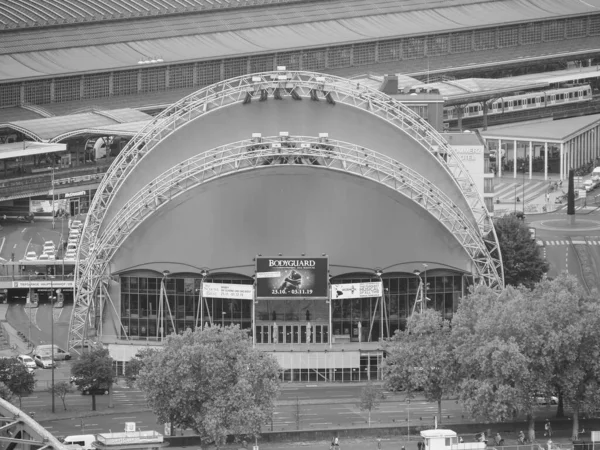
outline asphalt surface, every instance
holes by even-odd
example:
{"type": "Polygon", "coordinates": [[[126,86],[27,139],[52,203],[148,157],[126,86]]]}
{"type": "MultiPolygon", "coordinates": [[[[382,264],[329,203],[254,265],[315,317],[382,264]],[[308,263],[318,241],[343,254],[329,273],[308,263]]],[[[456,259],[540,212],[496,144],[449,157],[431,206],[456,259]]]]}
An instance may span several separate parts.
{"type": "Polygon", "coordinates": [[[554,278],[565,271],[576,276],[583,282],[582,268],[572,243],[587,243],[587,251],[593,261],[600,267],[600,209],[595,208],[588,210],[580,209],[576,211],[574,224],[569,224],[569,218],[566,214],[566,210],[540,215],[529,215],[526,219],[529,226],[536,228],[536,240],[540,246],[540,250],[550,265],[548,276],[554,278]]]}
{"type": "MultiPolygon", "coordinates": [[[[44,241],[53,241],[57,247],[61,238],[61,231],[64,239],[68,238],[68,221],[64,220],[56,220],[54,230],[51,221],[41,221],[33,223],[5,222],[0,219],[0,224],[2,228],[0,231],[0,262],[11,260],[11,256],[14,252],[15,261],[23,260],[28,251],[35,251],[39,257],[42,252],[44,241]]],[[[6,271],[1,270],[0,275],[7,275],[6,271]]]]}

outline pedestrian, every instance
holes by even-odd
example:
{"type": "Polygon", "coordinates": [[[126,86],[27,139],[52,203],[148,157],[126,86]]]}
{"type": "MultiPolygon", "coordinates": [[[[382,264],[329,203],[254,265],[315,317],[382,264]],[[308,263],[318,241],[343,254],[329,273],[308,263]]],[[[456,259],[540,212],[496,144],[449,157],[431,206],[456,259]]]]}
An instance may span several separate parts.
{"type": "Polygon", "coordinates": [[[519,432],[518,439],[518,443],[522,445],[525,444],[525,436],[523,431],[522,430],[519,432]]]}
{"type": "Polygon", "coordinates": [[[544,436],[548,436],[550,439],[552,436],[552,428],[549,419],[546,419],[545,426],[545,431],[544,436]]]}
{"type": "Polygon", "coordinates": [[[381,438],[379,435],[377,438],[377,446],[378,450],[381,450],[381,438]]]}
{"type": "Polygon", "coordinates": [[[417,444],[418,450],[423,450],[424,444],[422,440],[419,440],[417,444]]]}
{"type": "Polygon", "coordinates": [[[495,440],[496,445],[499,446],[503,443],[503,439],[501,437],[500,432],[496,433],[495,440]]]}

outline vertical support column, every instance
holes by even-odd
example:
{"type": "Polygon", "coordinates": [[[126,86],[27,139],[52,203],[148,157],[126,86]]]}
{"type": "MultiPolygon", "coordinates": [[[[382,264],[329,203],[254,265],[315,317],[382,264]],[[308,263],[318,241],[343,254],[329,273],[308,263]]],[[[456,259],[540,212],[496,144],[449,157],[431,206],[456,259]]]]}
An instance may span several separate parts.
{"type": "Polygon", "coordinates": [[[332,326],[332,302],[331,289],[331,285],[329,285],[328,293],[329,317],[329,328],[328,332],[329,348],[332,348],[333,333],[332,326]]]}
{"type": "Polygon", "coordinates": [[[109,77],[109,96],[113,96],[114,94],[114,72],[110,72],[109,77]]]}
{"type": "Polygon", "coordinates": [[[529,159],[529,178],[531,181],[532,177],[532,167],[533,149],[533,145],[532,141],[529,141],[529,147],[528,151],[529,159]]]}
{"type": "Polygon", "coordinates": [[[544,179],[547,180],[548,178],[548,143],[546,140],[544,143],[544,179]]]}
{"type": "Polygon", "coordinates": [[[256,312],[256,288],[257,287],[253,286],[252,310],[251,327],[252,325],[252,338],[253,348],[257,347],[256,346],[256,322],[255,318],[256,312]]]}
{"type": "Polygon", "coordinates": [[[565,167],[564,160],[564,144],[562,141],[560,144],[560,165],[559,170],[560,174],[559,179],[562,180],[564,179],[564,165],[565,167]]]}
{"type": "Polygon", "coordinates": [[[497,162],[498,173],[498,177],[502,177],[502,140],[498,138],[497,162]]]}
{"type": "Polygon", "coordinates": [[[517,140],[513,140],[513,176],[516,180],[517,176],[517,140]]]}

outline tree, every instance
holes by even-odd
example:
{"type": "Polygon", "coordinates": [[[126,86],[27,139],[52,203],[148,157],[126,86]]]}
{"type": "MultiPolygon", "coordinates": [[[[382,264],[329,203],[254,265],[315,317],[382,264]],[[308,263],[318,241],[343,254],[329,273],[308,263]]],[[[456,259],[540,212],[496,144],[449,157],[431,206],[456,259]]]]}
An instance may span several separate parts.
{"type": "Polygon", "coordinates": [[[14,395],[8,387],[2,382],[0,382],[0,398],[1,398],[9,402],[11,402],[14,395]]]}
{"type": "Polygon", "coordinates": [[[51,385],[47,390],[50,394],[60,398],[63,404],[64,410],[67,411],[66,402],[66,396],[74,391],[70,383],[66,381],[59,381],[54,384],[54,390],[51,385]]]}
{"type": "Polygon", "coordinates": [[[137,385],[145,393],[148,404],[160,421],[185,429],[191,428],[200,436],[203,442],[214,442],[218,447],[222,445],[228,435],[251,435],[257,438],[261,428],[271,417],[279,390],[279,366],[272,356],[254,349],[246,331],[236,326],[225,327],[209,326],[203,330],[187,331],[178,335],[173,334],[168,337],[162,350],[143,356],[143,366],[137,378],[137,385]]]}
{"type": "Polygon", "coordinates": [[[387,389],[394,391],[406,389],[409,394],[417,390],[422,390],[426,400],[437,403],[439,421],[440,425],[442,421],[442,412],[441,403],[444,396],[453,392],[456,384],[458,369],[454,356],[452,345],[450,322],[442,317],[441,313],[432,309],[425,309],[420,314],[416,314],[409,318],[406,331],[397,331],[386,347],[388,355],[384,363],[383,371],[387,389]]]}
{"type": "Polygon", "coordinates": [[[34,374],[29,372],[26,367],[15,358],[6,358],[4,359],[0,359],[0,381],[10,390],[12,394],[18,397],[19,401],[19,407],[21,407],[22,398],[31,394],[34,390],[36,382],[34,374]]]}
{"type": "Polygon", "coordinates": [[[146,356],[158,351],[157,349],[151,348],[141,350],[136,354],[134,358],[127,362],[125,369],[125,376],[126,382],[129,387],[135,387],[139,373],[144,366],[144,361],[146,356]]]}
{"type": "Polygon", "coordinates": [[[96,392],[104,390],[110,390],[114,380],[113,360],[110,356],[108,350],[103,348],[99,348],[84,353],[79,360],[75,361],[71,369],[72,379],[75,384],[80,391],[88,391],[92,397],[92,410],[96,411],[96,392]]]}
{"type": "Polygon", "coordinates": [[[531,289],[536,282],[540,281],[548,270],[549,266],[544,260],[539,251],[535,241],[531,239],[530,232],[524,221],[518,219],[515,214],[508,214],[495,221],[495,227],[499,243],[500,251],[503,263],[505,284],[513,286],[523,285],[531,289]]]}
{"type": "Polygon", "coordinates": [[[384,395],[381,389],[375,386],[370,382],[365,386],[361,389],[361,394],[360,399],[359,408],[364,411],[368,411],[368,420],[369,428],[371,425],[371,414],[373,410],[378,408],[384,395]]]}
{"type": "Polygon", "coordinates": [[[545,354],[552,364],[552,388],[558,392],[560,399],[568,405],[572,411],[572,438],[577,440],[579,428],[579,415],[587,410],[596,411],[600,403],[600,362],[600,305],[596,297],[587,295],[575,277],[564,274],[553,280],[539,283],[531,294],[531,301],[539,304],[536,320],[544,325],[546,346],[545,354]]]}
{"type": "Polygon", "coordinates": [[[567,215],[575,215],[575,200],[574,177],[574,169],[570,169],[568,176],[568,182],[567,205],[567,215]]]}
{"type": "Polygon", "coordinates": [[[536,301],[531,291],[523,287],[519,289],[508,287],[500,295],[488,287],[477,287],[471,294],[462,300],[452,323],[452,331],[455,355],[460,363],[461,379],[459,386],[459,399],[474,418],[488,422],[493,422],[513,419],[520,414],[527,415],[530,440],[535,440],[535,410],[537,406],[534,393],[547,392],[552,384],[552,362],[547,351],[548,326],[543,319],[543,302],[536,301]]]}

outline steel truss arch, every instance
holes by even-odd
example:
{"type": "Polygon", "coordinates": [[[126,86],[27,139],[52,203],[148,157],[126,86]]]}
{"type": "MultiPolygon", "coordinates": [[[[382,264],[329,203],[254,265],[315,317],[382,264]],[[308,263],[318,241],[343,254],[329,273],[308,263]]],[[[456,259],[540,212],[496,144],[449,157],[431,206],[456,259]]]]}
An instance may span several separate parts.
{"type": "Polygon", "coordinates": [[[160,175],[138,191],[92,241],[93,251],[85,253],[85,260],[77,258],[76,303],[71,321],[69,344],[70,351],[85,337],[89,311],[93,306],[93,295],[102,279],[106,277],[108,266],[114,255],[128,236],[136,230],[144,220],[166,205],[171,200],[200,185],[232,174],[276,166],[298,165],[347,173],[374,181],[391,189],[412,200],[431,214],[455,237],[471,259],[476,276],[483,284],[500,289],[503,285],[501,261],[493,257],[480,230],[465,213],[443,191],[417,172],[392,158],[360,146],[341,141],[311,137],[267,137],[259,140],[244,140],[205,151],[174,166],[160,175]]]}
{"type": "Polygon", "coordinates": [[[40,450],[66,450],[67,447],[63,444],[53,435],[31,417],[9,402],[0,398],[0,441],[3,448],[29,449],[34,447],[40,450]]]}

